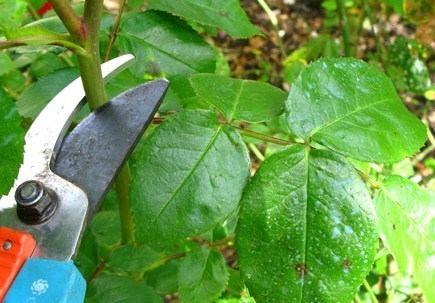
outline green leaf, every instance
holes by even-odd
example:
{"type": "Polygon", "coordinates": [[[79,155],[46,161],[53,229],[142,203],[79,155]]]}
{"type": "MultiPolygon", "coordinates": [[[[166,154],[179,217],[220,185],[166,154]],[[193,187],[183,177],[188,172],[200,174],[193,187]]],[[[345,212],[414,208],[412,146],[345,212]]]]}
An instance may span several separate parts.
{"type": "Polygon", "coordinates": [[[145,272],[144,278],[147,284],[151,286],[161,295],[165,295],[174,293],[178,291],[178,280],[177,276],[179,267],[178,264],[180,260],[179,259],[175,259],[168,262],[154,270],[149,272],[145,272]]]}
{"type": "Polygon", "coordinates": [[[105,275],[97,278],[90,283],[86,295],[86,302],[99,303],[145,303],[163,303],[162,299],[153,289],[142,282],[138,282],[127,276],[105,275]]]}
{"type": "Polygon", "coordinates": [[[390,80],[376,68],[356,59],[350,58],[333,59],[329,58],[323,58],[309,65],[299,76],[292,88],[286,104],[288,125],[294,134],[305,140],[311,139],[331,149],[358,160],[374,162],[397,162],[416,153],[426,140],[426,128],[423,123],[413,116],[401,102],[390,80]]]}
{"type": "Polygon", "coordinates": [[[251,294],[259,302],[288,302],[290,297],[292,302],[321,302],[346,303],[350,302],[364,278],[369,272],[375,255],[378,235],[373,206],[366,187],[347,159],[329,151],[323,150],[307,151],[304,146],[295,145],[278,152],[265,160],[246,189],[242,200],[236,237],[236,244],[239,266],[251,294]]]}
{"type": "Polygon", "coordinates": [[[0,76],[0,81],[3,87],[16,93],[18,93],[24,90],[26,86],[26,79],[21,71],[14,68],[14,69],[10,70],[10,72],[4,75],[0,76]]]}
{"type": "Polygon", "coordinates": [[[217,115],[211,112],[197,110],[195,111],[185,110],[171,117],[157,128],[147,137],[135,166],[131,188],[132,208],[135,219],[137,241],[148,243],[181,238],[198,235],[212,229],[236,210],[244,187],[249,176],[249,160],[246,148],[240,136],[233,128],[219,124],[217,115]]]}
{"type": "Polygon", "coordinates": [[[115,211],[101,211],[96,214],[91,223],[89,227],[90,230],[94,236],[95,240],[98,245],[98,251],[100,257],[105,258],[112,249],[121,242],[121,237],[119,213],[115,211]]]}
{"type": "Polygon", "coordinates": [[[56,55],[52,53],[49,52],[42,55],[32,62],[31,66],[30,67],[30,71],[31,75],[37,78],[41,78],[59,69],[68,67],[66,63],[60,58],[56,55]]]}
{"type": "Polygon", "coordinates": [[[432,191],[421,189],[414,183],[404,178],[397,176],[390,176],[381,188],[375,199],[376,208],[379,219],[381,230],[384,236],[384,243],[386,243],[396,260],[400,270],[404,273],[413,274],[422,288],[427,298],[428,302],[435,302],[435,290],[433,286],[435,285],[435,219],[434,215],[435,209],[434,203],[435,199],[435,193],[432,191]]]}
{"type": "Polygon", "coordinates": [[[13,63],[9,56],[5,53],[4,52],[0,52],[0,76],[2,76],[9,73],[13,68],[13,63]]]}
{"type": "Polygon", "coordinates": [[[133,75],[141,79],[151,79],[159,77],[166,77],[172,81],[171,86],[181,96],[189,96],[193,95],[187,79],[188,75],[200,72],[214,72],[216,65],[216,57],[214,51],[210,45],[206,43],[202,37],[181,20],[168,14],[154,11],[148,11],[135,14],[131,14],[124,19],[118,36],[120,47],[122,53],[134,53],[137,59],[137,63],[130,69],[133,73],[133,75]]]}
{"type": "Polygon", "coordinates": [[[210,74],[195,74],[190,77],[192,86],[199,97],[209,102],[221,111],[228,121],[239,120],[255,123],[265,121],[277,117],[283,113],[285,100],[287,94],[278,88],[264,82],[247,80],[234,79],[223,76],[210,74]]]}
{"type": "Polygon", "coordinates": [[[197,303],[204,303],[211,302],[219,296],[224,291],[227,281],[227,272],[225,260],[220,253],[208,247],[200,247],[199,249],[192,252],[187,255],[181,264],[178,277],[179,281],[179,288],[180,298],[182,302],[197,303]]]}
{"type": "Polygon", "coordinates": [[[101,262],[98,257],[98,247],[94,235],[88,230],[84,235],[81,241],[80,248],[74,263],[80,271],[83,276],[87,280],[89,280],[95,272],[98,265],[101,262]]]}
{"type": "Polygon", "coordinates": [[[27,5],[25,0],[0,0],[0,17],[1,23],[0,30],[0,34],[3,34],[3,29],[14,28],[19,27],[26,11],[26,7],[27,5]]]}
{"type": "Polygon", "coordinates": [[[161,10],[192,20],[201,24],[220,28],[227,33],[236,38],[246,38],[253,35],[261,35],[261,33],[255,26],[251,24],[246,14],[241,7],[238,0],[228,0],[224,1],[208,0],[181,0],[177,1],[163,0],[151,0],[149,3],[149,8],[161,10]]]}
{"type": "Polygon", "coordinates": [[[16,177],[23,158],[24,132],[21,126],[21,119],[16,110],[13,102],[5,91],[0,88],[0,154],[1,163],[0,164],[0,196],[8,193],[16,177]]]}
{"type": "Polygon", "coordinates": [[[140,273],[151,270],[164,256],[158,253],[149,247],[145,245],[138,245],[128,244],[121,247],[115,250],[110,254],[108,259],[107,266],[111,269],[117,272],[136,273],[140,273]]]}
{"type": "Polygon", "coordinates": [[[74,80],[80,75],[76,68],[62,68],[64,69],[59,69],[52,73],[42,78],[30,86],[19,98],[16,104],[19,112],[22,117],[35,118],[39,113],[55,95],[59,93],[63,88],[74,80]]]}

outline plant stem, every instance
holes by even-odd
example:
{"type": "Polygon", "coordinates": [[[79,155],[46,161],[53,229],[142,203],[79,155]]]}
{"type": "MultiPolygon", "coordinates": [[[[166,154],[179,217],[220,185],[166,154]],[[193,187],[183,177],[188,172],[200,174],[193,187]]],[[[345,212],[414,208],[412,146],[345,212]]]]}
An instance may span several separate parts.
{"type": "Polygon", "coordinates": [[[367,2],[367,0],[362,0],[363,6],[364,11],[369,21],[372,35],[373,36],[375,40],[375,44],[376,52],[382,66],[383,66],[384,70],[386,70],[386,65],[383,57],[382,54],[381,41],[380,43],[379,37],[375,30],[374,23],[373,14],[372,16],[372,11],[369,6],[367,2]]]}
{"type": "Polygon", "coordinates": [[[27,1],[27,10],[35,21],[36,20],[42,19],[41,18],[37,13],[34,7],[33,6],[30,2],[31,1],[27,1]]]}
{"type": "MultiPolygon", "coordinates": [[[[91,110],[93,110],[107,102],[107,96],[104,88],[104,84],[101,71],[101,66],[99,50],[99,39],[100,25],[103,9],[103,0],[86,0],[84,8],[83,19],[78,16],[67,1],[63,0],[50,0],[51,4],[73,38],[81,44],[90,56],[78,56],[78,63],[83,85],[88,103],[91,110]]],[[[128,165],[121,170],[115,181],[115,186],[117,190],[122,228],[122,237],[124,243],[133,242],[133,222],[130,210],[129,192],[130,176],[128,165]]]]}
{"type": "Polygon", "coordinates": [[[126,4],[127,0],[121,0],[120,6],[116,18],[111,35],[107,51],[105,56],[105,60],[103,61],[108,61],[109,57],[110,57],[110,53],[113,47],[115,41],[117,37],[117,34],[122,15],[124,9],[126,4]]]}
{"type": "MultiPolygon", "coordinates": [[[[49,2],[60,19],[67,29],[70,34],[74,37],[80,38],[78,39],[83,41],[86,36],[86,29],[83,25],[82,19],[80,17],[74,10],[70,4],[67,0],[49,0],[49,2]]],[[[99,2],[97,1],[89,1],[89,0],[85,2],[99,2]]]]}
{"type": "Polygon", "coordinates": [[[279,32],[280,31],[278,21],[275,14],[270,8],[266,2],[265,0],[257,0],[257,1],[266,13],[268,16],[274,28],[277,38],[278,44],[281,54],[284,58],[288,56],[286,52],[285,47],[281,38],[279,32]]]}
{"type": "Polygon", "coordinates": [[[119,208],[121,224],[122,238],[123,243],[130,243],[134,242],[134,225],[133,220],[130,209],[130,199],[129,192],[131,180],[131,174],[128,162],[121,170],[115,182],[115,188],[117,193],[118,199],[119,208]]]}
{"type": "Polygon", "coordinates": [[[362,179],[367,182],[371,184],[370,185],[377,189],[381,189],[382,187],[382,185],[374,180],[367,174],[363,171],[356,167],[355,168],[362,179]]]}
{"type": "Polygon", "coordinates": [[[341,27],[342,33],[343,44],[345,56],[349,57],[353,56],[353,51],[351,45],[351,33],[347,18],[345,7],[343,0],[336,0],[337,9],[341,27]]]}
{"type": "Polygon", "coordinates": [[[265,159],[264,155],[261,152],[255,145],[256,144],[250,143],[248,145],[251,150],[260,161],[264,161],[265,159]]]}
{"type": "Polygon", "coordinates": [[[252,131],[233,125],[225,124],[232,127],[233,127],[237,129],[244,135],[262,140],[268,142],[274,143],[276,144],[285,146],[294,144],[297,142],[293,142],[266,135],[252,131]]]}
{"type": "Polygon", "coordinates": [[[371,299],[372,303],[378,303],[378,301],[371,287],[367,281],[368,280],[364,279],[363,284],[365,287],[371,299]]]}

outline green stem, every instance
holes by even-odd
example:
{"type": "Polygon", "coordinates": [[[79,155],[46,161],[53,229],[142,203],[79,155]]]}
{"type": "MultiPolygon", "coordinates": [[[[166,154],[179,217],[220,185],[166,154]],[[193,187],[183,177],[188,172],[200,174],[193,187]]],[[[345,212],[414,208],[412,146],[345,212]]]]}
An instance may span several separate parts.
{"type": "Polygon", "coordinates": [[[226,124],[229,126],[233,127],[237,129],[244,135],[262,140],[267,142],[274,143],[276,144],[285,146],[294,144],[297,142],[293,142],[266,135],[252,131],[233,125],[226,124]]]}
{"type": "Polygon", "coordinates": [[[363,284],[365,287],[369,295],[372,302],[373,303],[378,303],[378,301],[371,287],[367,281],[368,280],[364,279],[363,284]]]}
{"type": "Polygon", "coordinates": [[[364,181],[370,183],[371,186],[379,190],[380,189],[382,188],[382,185],[371,178],[370,176],[360,169],[356,167],[355,168],[357,172],[364,181]]]}
{"type": "Polygon", "coordinates": [[[109,61],[108,60],[110,56],[110,53],[113,47],[115,41],[117,37],[117,34],[123,11],[125,7],[125,5],[127,1],[125,0],[121,0],[120,6],[119,9],[113,28],[110,38],[110,39],[107,51],[105,57],[105,61],[109,61]]]}
{"type": "Polygon", "coordinates": [[[266,13],[268,16],[274,28],[277,38],[278,44],[281,54],[284,58],[288,56],[286,52],[285,47],[281,38],[279,32],[280,31],[278,21],[275,14],[270,8],[266,2],[265,0],[257,0],[257,1],[266,13]]]}
{"type": "Polygon", "coordinates": [[[349,57],[353,56],[353,51],[351,45],[351,33],[347,18],[347,16],[345,6],[343,0],[336,0],[337,9],[341,27],[342,33],[343,44],[345,56],[349,57]]]}
{"type": "MultiPolygon", "coordinates": [[[[63,0],[50,0],[51,4],[71,35],[80,43],[90,56],[86,57],[82,56],[78,56],[78,63],[83,85],[88,103],[91,110],[95,109],[108,101],[104,86],[101,70],[101,64],[99,50],[99,39],[100,25],[103,9],[103,0],[85,0],[83,19],[78,16],[67,1],[63,0]]],[[[130,175],[127,164],[121,171],[115,182],[115,186],[117,190],[122,228],[122,237],[125,244],[133,241],[133,223],[130,207],[129,193],[130,175]]]]}
{"type": "Polygon", "coordinates": [[[115,182],[115,188],[117,193],[118,199],[119,208],[121,224],[122,238],[123,243],[130,243],[134,242],[134,226],[133,219],[131,213],[129,192],[131,180],[131,175],[130,168],[127,163],[122,169],[119,174],[115,182]]]}
{"type": "Polygon", "coordinates": [[[250,143],[248,145],[251,150],[260,161],[264,161],[265,159],[264,155],[261,152],[255,145],[256,144],[250,143]]]}
{"type": "MultiPolygon", "coordinates": [[[[86,35],[86,29],[83,25],[82,19],[80,17],[74,10],[71,5],[67,0],[49,0],[49,2],[60,19],[67,29],[70,34],[74,37],[76,37],[80,40],[85,39],[86,35]]],[[[97,1],[89,1],[89,0],[85,2],[99,2],[97,1]]]]}
{"type": "Polygon", "coordinates": [[[34,7],[33,6],[30,2],[31,1],[27,1],[27,10],[35,21],[36,20],[42,19],[41,18],[37,13],[34,7]]]}

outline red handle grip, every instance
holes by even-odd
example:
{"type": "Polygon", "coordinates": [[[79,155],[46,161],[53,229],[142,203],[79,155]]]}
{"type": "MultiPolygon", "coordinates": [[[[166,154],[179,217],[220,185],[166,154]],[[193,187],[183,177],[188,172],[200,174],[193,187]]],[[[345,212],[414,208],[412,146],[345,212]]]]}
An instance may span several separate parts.
{"type": "Polygon", "coordinates": [[[20,270],[23,264],[32,254],[36,246],[36,240],[28,233],[10,229],[5,227],[0,227],[0,301],[1,303],[9,288],[20,270]]]}

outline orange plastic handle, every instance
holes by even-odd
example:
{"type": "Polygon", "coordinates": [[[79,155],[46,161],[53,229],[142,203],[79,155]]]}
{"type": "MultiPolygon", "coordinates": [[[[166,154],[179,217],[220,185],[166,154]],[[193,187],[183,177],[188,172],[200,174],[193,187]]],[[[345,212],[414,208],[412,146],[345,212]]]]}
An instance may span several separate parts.
{"type": "Polygon", "coordinates": [[[0,227],[0,302],[3,302],[3,299],[23,264],[32,254],[36,246],[36,242],[31,234],[11,229],[4,227],[0,227]]]}

